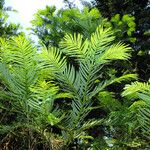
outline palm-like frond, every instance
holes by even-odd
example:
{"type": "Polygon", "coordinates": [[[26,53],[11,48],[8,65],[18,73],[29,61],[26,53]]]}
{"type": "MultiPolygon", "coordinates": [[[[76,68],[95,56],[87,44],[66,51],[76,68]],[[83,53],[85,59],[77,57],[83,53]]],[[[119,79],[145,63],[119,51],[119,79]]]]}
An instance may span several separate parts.
{"type": "Polygon", "coordinates": [[[91,92],[93,91],[94,86],[93,82],[94,84],[94,82],[99,76],[97,75],[101,68],[100,66],[97,66],[92,58],[87,59],[89,60],[84,60],[84,61],[80,63],[80,71],[79,69],[80,82],[83,83],[82,86],[82,88],[80,88],[80,91],[82,94],[81,93],[82,97],[83,97],[87,99],[88,99],[88,96],[89,98],[91,92]]]}
{"type": "Polygon", "coordinates": [[[5,41],[2,43],[1,50],[2,48],[4,52],[5,51],[8,55],[4,57],[6,58],[8,63],[13,64],[13,66],[17,66],[18,67],[20,66],[25,68],[30,67],[27,65],[32,65],[34,62],[35,58],[36,48],[33,47],[30,42],[23,37],[22,36],[18,36],[20,37],[13,38],[9,41],[5,41]],[[31,62],[32,59],[32,64],[31,62]]]}
{"type": "Polygon", "coordinates": [[[91,98],[98,93],[102,91],[108,86],[114,83],[120,83],[124,81],[128,81],[132,80],[137,79],[137,75],[135,74],[128,74],[124,75],[120,76],[122,77],[117,77],[113,76],[108,80],[106,80],[102,82],[99,83],[92,92],[91,91],[90,98],[91,98]]]}
{"type": "Polygon", "coordinates": [[[60,85],[64,90],[66,92],[68,91],[74,95],[77,95],[77,90],[78,90],[77,86],[79,85],[75,86],[76,78],[76,71],[74,67],[74,66],[69,65],[65,67],[64,71],[61,72],[58,76],[58,78],[57,78],[60,84],[60,85]]]}
{"type": "Polygon", "coordinates": [[[91,49],[96,52],[98,53],[102,53],[101,52],[106,50],[107,46],[109,46],[114,39],[115,37],[114,38],[113,33],[111,29],[110,28],[106,29],[105,29],[101,26],[99,26],[96,30],[96,32],[92,34],[91,38],[90,42],[91,40],[91,49]]]}
{"type": "MultiPolygon", "coordinates": [[[[30,119],[38,122],[40,120],[38,117],[43,117],[47,123],[55,124],[58,120],[52,112],[53,110],[53,103],[56,98],[56,96],[58,92],[58,87],[52,84],[53,83],[48,83],[44,81],[40,81],[39,79],[44,79],[40,77],[39,69],[41,69],[42,64],[41,66],[42,61],[38,62],[36,50],[31,44],[30,42],[23,37],[19,36],[19,37],[12,39],[11,40],[7,42],[5,41],[1,42],[1,52],[0,73],[0,77],[5,88],[2,88],[1,95],[2,96],[8,100],[13,107],[14,111],[17,111],[21,112],[17,115],[21,118],[23,113],[27,118],[22,118],[23,120],[27,120],[29,121],[30,119]],[[2,53],[6,51],[6,47],[8,52],[7,56],[2,53]]],[[[62,67],[62,64],[58,65],[56,62],[59,58],[59,54],[57,54],[57,58],[55,62],[53,62],[52,68],[56,68],[55,64],[57,64],[57,68],[62,67]]],[[[57,53],[53,51],[55,54],[57,53]]]]}
{"type": "Polygon", "coordinates": [[[127,74],[123,75],[121,77],[115,78],[111,81],[114,82],[118,82],[119,83],[123,81],[131,81],[129,80],[137,79],[137,75],[135,74],[127,74]]]}
{"type": "Polygon", "coordinates": [[[86,130],[95,126],[102,125],[104,121],[104,119],[99,119],[101,120],[91,120],[84,123],[80,129],[80,131],[85,130],[86,130]]]}
{"type": "Polygon", "coordinates": [[[112,45],[109,49],[104,52],[103,54],[99,59],[100,63],[102,61],[112,60],[116,60],[118,59],[123,60],[127,60],[129,59],[131,55],[129,53],[131,50],[131,48],[121,43],[117,43],[117,44],[112,45]]]}
{"type": "Polygon", "coordinates": [[[138,82],[136,81],[137,82],[132,82],[132,83],[125,86],[124,91],[122,94],[124,96],[131,95],[141,91],[144,92],[145,91],[150,92],[150,85],[147,83],[138,82]]]}
{"type": "Polygon", "coordinates": [[[139,108],[139,112],[138,117],[140,125],[142,129],[142,134],[148,138],[149,140],[150,138],[150,107],[146,107],[148,108],[139,108]]]}
{"type": "MultiPolygon", "coordinates": [[[[61,46],[62,50],[65,54],[70,56],[82,58],[82,62],[80,59],[79,63],[80,67],[78,72],[76,72],[76,77],[78,77],[78,82],[79,84],[74,84],[74,86],[79,85],[75,88],[78,89],[80,86],[80,90],[79,92],[82,97],[86,96],[89,97],[90,91],[91,93],[94,85],[93,83],[99,76],[97,75],[103,65],[101,64],[104,64],[109,61],[116,59],[117,60],[118,59],[127,60],[130,56],[129,51],[130,53],[131,48],[126,46],[123,44],[119,43],[115,45],[111,46],[110,45],[114,38],[112,35],[114,33],[109,29],[105,29],[100,26],[100,27],[97,28],[96,32],[92,34],[91,39],[91,41],[87,40],[83,43],[82,37],[81,35],[77,36],[66,35],[65,40],[61,42],[61,46]],[[84,83],[80,85],[80,82],[84,83]],[[84,50],[81,49],[84,48],[84,50]]],[[[124,80],[131,79],[135,78],[135,75],[131,74],[129,75],[125,75],[117,79],[111,80],[112,81],[108,83],[111,84],[114,82],[120,82],[124,80]]],[[[101,85],[100,86],[93,90],[98,92],[94,92],[94,95],[100,91],[101,90],[97,90],[102,87],[101,85]]],[[[105,86],[103,86],[103,88],[107,86],[109,85],[105,83],[105,86]]]]}
{"type": "Polygon", "coordinates": [[[144,93],[138,93],[138,97],[143,100],[146,104],[150,106],[150,92],[148,93],[144,91],[142,92],[144,93]]]}
{"type": "Polygon", "coordinates": [[[113,77],[108,80],[105,80],[96,85],[95,82],[101,75],[100,71],[104,67],[105,63],[109,62],[113,60],[127,60],[130,56],[129,52],[131,51],[131,48],[120,43],[113,45],[111,44],[114,39],[113,32],[109,29],[105,29],[101,26],[97,28],[96,33],[93,33],[90,39],[84,41],[82,35],[78,34],[71,35],[71,34],[66,35],[64,39],[60,44],[60,49],[51,48],[48,50],[43,48],[43,52],[40,55],[41,62],[43,70],[44,68],[48,69],[54,73],[54,79],[55,81],[62,91],[66,92],[71,94],[72,103],[71,105],[72,109],[67,111],[67,113],[58,126],[62,129],[62,133],[64,137],[69,139],[73,139],[78,136],[79,137],[81,133],[79,135],[78,131],[82,132],[83,130],[91,127],[97,124],[96,122],[92,122],[90,121],[84,124],[84,120],[87,115],[90,111],[89,107],[90,108],[92,104],[92,98],[101,91],[103,91],[107,86],[116,82],[121,82],[123,81],[135,79],[136,75],[132,74],[128,74],[117,78],[113,77]],[[70,57],[75,58],[78,64],[78,70],[75,65],[70,65],[70,63],[67,63],[67,58],[63,57],[64,54],[70,57]]]}
{"type": "Polygon", "coordinates": [[[6,87],[7,93],[13,98],[10,98],[16,101],[14,104],[16,105],[16,109],[20,109],[21,111],[20,107],[26,107],[27,100],[28,100],[30,96],[30,92],[29,87],[35,83],[37,79],[37,62],[35,58],[35,56],[36,52],[34,47],[32,47],[32,46],[29,41],[28,41],[23,37],[19,36],[19,37],[11,39],[10,41],[3,41],[1,44],[1,50],[7,54],[9,55],[2,54],[1,57],[1,61],[2,59],[0,66],[1,70],[0,72],[3,83],[6,87]],[[19,103],[17,103],[18,100],[19,103]]]}
{"type": "Polygon", "coordinates": [[[139,105],[138,112],[138,119],[139,125],[142,130],[142,134],[148,138],[149,140],[150,138],[150,84],[148,83],[144,83],[136,81],[136,82],[131,83],[130,85],[126,85],[124,89],[124,92],[121,94],[124,96],[129,96],[127,95],[134,97],[132,98],[140,99],[145,102],[143,103],[145,104],[144,106],[142,102],[142,105],[139,105]]]}
{"type": "Polygon", "coordinates": [[[64,40],[60,43],[61,51],[67,55],[71,57],[83,58],[78,60],[79,64],[79,70],[75,70],[77,69],[73,66],[66,64],[66,59],[61,55],[60,51],[53,48],[51,48],[49,52],[45,49],[42,53],[41,55],[43,60],[43,65],[44,67],[48,67],[56,71],[55,76],[60,86],[66,92],[72,92],[75,97],[74,100],[78,99],[79,101],[90,102],[90,99],[101,90],[102,90],[107,86],[115,82],[120,82],[128,79],[135,78],[135,75],[125,75],[117,79],[111,79],[106,83],[105,81],[103,85],[99,83],[99,87],[94,85],[94,81],[99,78],[99,77],[98,73],[105,63],[102,61],[110,61],[116,59],[121,59],[126,60],[130,57],[129,53],[131,49],[123,44],[118,43],[118,44],[111,46],[111,43],[114,39],[113,32],[109,29],[104,29],[103,27],[99,26],[96,31],[96,32],[92,34],[91,39],[92,40],[87,40],[83,41],[82,35],[78,34],[78,35],[74,34],[73,36],[70,34],[65,36],[64,40]]]}
{"type": "Polygon", "coordinates": [[[57,49],[53,47],[52,47],[48,49],[45,46],[42,50],[42,51],[39,57],[41,64],[42,69],[48,69],[52,72],[56,73],[57,72],[62,72],[60,71],[64,70],[65,66],[66,66],[66,62],[65,57],[63,57],[61,52],[57,49]]]}
{"type": "Polygon", "coordinates": [[[87,46],[88,48],[88,43],[86,40],[83,44],[83,36],[80,34],[75,34],[72,36],[71,34],[67,34],[64,38],[65,39],[61,42],[60,43],[60,47],[64,53],[70,56],[71,57],[83,58],[86,56],[87,46]]]}

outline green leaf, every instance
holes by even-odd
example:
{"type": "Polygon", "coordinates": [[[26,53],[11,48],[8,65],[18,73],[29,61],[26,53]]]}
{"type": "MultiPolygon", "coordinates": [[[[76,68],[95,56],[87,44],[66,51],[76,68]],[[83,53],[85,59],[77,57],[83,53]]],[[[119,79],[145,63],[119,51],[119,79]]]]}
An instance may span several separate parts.
{"type": "Polygon", "coordinates": [[[60,119],[56,118],[53,114],[50,113],[47,118],[48,124],[49,122],[52,126],[55,125],[60,122],[60,119]]]}

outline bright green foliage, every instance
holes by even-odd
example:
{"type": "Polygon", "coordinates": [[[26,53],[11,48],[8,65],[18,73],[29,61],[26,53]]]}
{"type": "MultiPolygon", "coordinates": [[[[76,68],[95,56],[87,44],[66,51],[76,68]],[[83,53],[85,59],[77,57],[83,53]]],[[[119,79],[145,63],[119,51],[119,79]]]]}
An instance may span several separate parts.
{"type": "Polygon", "coordinates": [[[129,96],[133,98],[138,99],[138,101],[135,101],[132,105],[131,107],[139,109],[138,110],[138,124],[139,126],[142,130],[142,134],[148,138],[149,140],[150,138],[150,84],[148,83],[136,82],[131,83],[130,85],[126,85],[124,89],[125,91],[121,94],[124,96],[129,96]]]}
{"type": "MultiPolygon", "coordinates": [[[[134,136],[134,132],[138,129],[135,128],[137,128],[136,123],[137,125],[137,118],[134,116],[136,112],[136,110],[132,110],[129,106],[129,105],[124,102],[124,100],[122,100],[122,101],[118,99],[115,93],[110,92],[106,91],[101,91],[98,96],[99,104],[102,110],[104,110],[107,114],[107,116],[104,123],[106,128],[105,130],[106,130],[105,136],[103,136],[103,139],[99,139],[102,137],[99,137],[94,141],[93,148],[95,148],[101,145],[102,143],[104,149],[107,148],[105,149],[109,148],[109,145],[113,145],[111,147],[115,149],[119,149],[124,148],[124,149],[136,147],[136,145],[133,143],[132,142],[137,142],[138,144],[140,139],[136,139],[136,137],[137,135],[134,136]],[[128,145],[131,144],[132,143],[132,145],[128,145]]],[[[142,146],[137,144],[137,147],[142,146]]]]}
{"type": "Polygon", "coordinates": [[[112,17],[110,21],[108,21],[108,19],[103,18],[101,14],[98,9],[94,8],[90,9],[87,7],[80,11],[79,9],[75,8],[70,9],[60,10],[56,13],[56,11],[55,7],[48,7],[48,6],[43,10],[39,10],[35,15],[35,19],[31,22],[33,26],[32,29],[33,33],[37,35],[42,42],[48,46],[49,44],[54,46],[58,46],[58,44],[60,41],[64,36],[66,32],[69,33],[82,33],[84,39],[89,38],[90,38],[92,33],[95,32],[96,29],[98,25],[104,25],[104,27],[110,28],[114,29],[115,33],[116,36],[117,34],[117,41],[120,41],[120,39],[126,40],[123,38],[125,37],[127,41],[135,42],[136,39],[132,35],[135,30],[136,24],[135,26],[134,17],[127,15],[125,15],[121,18],[119,14],[116,15],[112,17]]]}
{"type": "Polygon", "coordinates": [[[93,148],[95,148],[101,145],[101,144],[104,145],[104,149],[108,147],[109,149],[108,145],[111,144],[114,149],[117,148],[117,149],[122,148],[126,149],[129,148],[137,148],[137,149],[149,147],[148,143],[150,136],[149,132],[150,130],[149,128],[150,124],[150,115],[149,117],[150,109],[150,88],[149,83],[135,82],[134,82],[130,84],[132,85],[126,85],[125,90],[122,95],[124,96],[128,96],[128,99],[124,99],[122,98],[119,100],[116,95],[116,94],[111,92],[105,91],[100,92],[98,96],[99,103],[100,107],[101,108],[108,114],[106,120],[104,124],[106,124],[107,130],[108,133],[104,139],[101,139],[101,137],[95,139],[94,143],[93,144],[93,148]],[[141,135],[141,131],[142,129],[142,133],[141,135]],[[128,100],[131,99],[131,101],[128,100]]]}
{"type": "Polygon", "coordinates": [[[117,38],[122,38],[124,40],[128,40],[128,38],[130,42],[135,43],[136,39],[133,35],[134,31],[135,33],[136,28],[135,17],[131,16],[128,14],[126,14],[121,17],[120,14],[116,14],[115,16],[111,17],[110,24],[110,25],[108,23],[108,26],[110,26],[116,31],[116,34],[117,38]]]}
{"type": "Polygon", "coordinates": [[[88,9],[90,8],[84,8],[81,12],[79,9],[75,8],[63,10],[63,9],[56,12],[56,8],[47,6],[44,10],[39,10],[35,15],[35,19],[31,22],[33,26],[32,29],[33,33],[37,35],[41,41],[42,42],[47,46],[49,45],[58,46],[58,44],[67,32],[68,33],[76,33],[74,32],[82,33],[84,36],[84,38],[90,38],[91,34],[94,32],[95,32],[97,26],[101,24],[102,26],[106,20],[103,19],[99,11],[95,8],[94,8],[91,10],[88,9]]]}

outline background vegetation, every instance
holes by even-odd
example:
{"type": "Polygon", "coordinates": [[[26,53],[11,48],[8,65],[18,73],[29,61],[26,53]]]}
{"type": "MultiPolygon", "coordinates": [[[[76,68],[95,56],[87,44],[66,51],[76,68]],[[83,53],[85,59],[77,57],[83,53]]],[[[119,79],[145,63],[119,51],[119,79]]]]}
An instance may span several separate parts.
{"type": "Polygon", "coordinates": [[[7,23],[8,16],[7,11],[13,11],[12,8],[4,8],[4,1],[0,2],[0,67],[0,149],[5,150],[74,150],[131,150],[150,150],[150,67],[149,32],[150,22],[149,17],[150,5],[148,0],[141,1],[133,0],[111,1],[113,0],[94,0],[90,3],[82,0],[83,10],[78,9],[72,2],[65,0],[66,8],[56,11],[56,7],[47,6],[42,10],[38,10],[31,22],[32,24],[31,32],[39,38],[38,48],[31,40],[26,37],[25,33],[20,32],[20,26],[13,23],[7,23]]]}

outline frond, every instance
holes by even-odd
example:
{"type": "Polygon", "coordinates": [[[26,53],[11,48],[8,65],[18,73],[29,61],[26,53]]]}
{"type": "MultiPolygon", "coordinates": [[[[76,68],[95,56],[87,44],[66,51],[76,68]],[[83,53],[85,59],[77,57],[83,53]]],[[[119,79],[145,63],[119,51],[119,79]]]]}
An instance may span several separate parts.
{"type": "Polygon", "coordinates": [[[63,71],[66,66],[66,61],[65,57],[62,56],[61,52],[57,49],[53,47],[50,47],[48,50],[45,46],[42,50],[41,55],[40,53],[39,57],[41,64],[41,68],[44,69],[48,69],[52,72],[54,72],[54,73],[63,71]]]}
{"type": "Polygon", "coordinates": [[[131,85],[126,85],[124,89],[125,91],[121,94],[124,96],[129,96],[127,95],[131,96],[130,95],[134,98],[139,98],[140,100],[136,102],[135,102],[130,106],[135,107],[138,103],[138,115],[137,113],[138,118],[139,126],[142,130],[142,134],[149,139],[150,139],[150,84],[148,83],[146,83],[138,82],[137,81],[130,84],[131,85]]]}
{"type": "Polygon", "coordinates": [[[54,101],[57,97],[58,92],[59,90],[58,86],[57,86],[51,82],[42,81],[38,81],[40,82],[34,86],[30,88],[31,93],[32,91],[31,97],[28,101],[28,104],[32,109],[34,113],[35,111],[34,116],[35,122],[40,123],[38,124],[44,123],[52,125],[52,126],[60,122],[61,118],[57,118],[59,117],[57,116],[62,116],[62,113],[60,114],[59,110],[53,108],[54,101]]]}
{"type": "Polygon", "coordinates": [[[86,130],[93,127],[98,125],[102,125],[104,121],[104,119],[99,119],[101,120],[91,120],[84,123],[80,129],[82,131],[86,130]]]}
{"type": "MultiPolygon", "coordinates": [[[[10,54],[7,57],[8,61],[13,65],[18,67],[22,67],[27,69],[29,66],[33,65],[34,61],[35,61],[35,57],[36,51],[35,47],[32,46],[30,42],[23,37],[21,36],[17,36],[19,37],[12,38],[9,42],[8,40],[9,44],[10,45],[8,45],[6,50],[4,51],[8,51],[6,52],[10,54]]],[[[2,48],[4,48],[5,48],[5,44],[4,47],[3,46],[3,45],[2,44],[2,48]]]]}
{"type": "Polygon", "coordinates": [[[99,83],[91,93],[89,97],[91,98],[97,94],[98,93],[102,91],[108,86],[117,82],[120,82],[118,83],[125,81],[129,81],[137,78],[137,75],[135,74],[127,74],[125,75],[124,75],[120,77],[118,77],[118,78],[113,76],[113,77],[108,80],[103,81],[99,83]]]}
{"type": "Polygon", "coordinates": [[[128,84],[125,86],[124,91],[122,94],[122,96],[125,96],[134,94],[141,91],[145,91],[150,92],[150,85],[148,83],[144,83],[136,81],[137,82],[132,82],[130,85],[128,84]]]}
{"type": "Polygon", "coordinates": [[[11,89],[14,90],[15,88],[15,86],[13,82],[13,78],[10,73],[7,65],[3,63],[0,63],[0,78],[2,79],[2,83],[5,84],[6,88],[8,88],[10,91],[11,89]]]}
{"type": "Polygon", "coordinates": [[[59,93],[58,95],[57,93],[56,99],[63,98],[73,98],[73,95],[70,93],[59,93]]]}
{"type": "Polygon", "coordinates": [[[78,96],[78,92],[79,86],[77,83],[78,83],[76,76],[77,76],[77,72],[74,67],[74,66],[69,65],[65,67],[64,70],[65,71],[63,71],[58,75],[57,80],[59,81],[58,83],[63,90],[64,92],[68,92],[72,94],[74,97],[78,97],[78,99],[80,99],[78,96]]]}
{"type": "Polygon", "coordinates": [[[25,111],[22,113],[26,113],[27,106],[27,102],[31,97],[31,92],[29,88],[36,83],[38,77],[37,70],[36,49],[32,46],[30,42],[21,36],[14,38],[4,42],[1,46],[2,51],[7,51],[8,55],[7,56],[2,54],[1,56],[2,60],[0,64],[0,78],[2,79],[3,83],[6,87],[3,92],[7,92],[11,97],[11,99],[9,99],[13,104],[13,105],[16,110],[25,111]]]}
{"type": "Polygon", "coordinates": [[[96,32],[91,35],[91,41],[90,39],[91,44],[91,48],[93,51],[101,53],[101,52],[105,50],[105,47],[106,49],[108,45],[109,46],[112,41],[113,41],[115,37],[114,38],[113,33],[111,29],[110,28],[106,29],[105,30],[102,26],[98,26],[100,27],[97,27],[96,32]]]}
{"type": "Polygon", "coordinates": [[[116,82],[121,83],[123,81],[130,81],[134,79],[137,79],[137,74],[125,74],[127,75],[123,75],[120,77],[116,78],[113,80],[112,81],[112,82],[116,82]]]}
{"type": "Polygon", "coordinates": [[[142,100],[137,100],[139,101],[135,101],[129,108],[129,110],[134,111],[134,112],[138,110],[136,109],[139,109],[141,106],[141,108],[147,106],[145,102],[142,100]]]}
{"type": "Polygon", "coordinates": [[[142,108],[139,108],[138,120],[142,129],[142,134],[148,138],[149,140],[150,138],[150,107],[144,108],[140,107],[142,108]]]}
{"type": "Polygon", "coordinates": [[[144,91],[144,93],[138,93],[138,97],[144,101],[144,102],[150,106],[150,92],[148,93],[144,91]]]}
{"type": "Polygon", "coordinates": [[[73,110],[69,111],[65,118],[61,123],[61,126],[62,124],[65,128],[65,130],[69,130],[68,129],[72,130],[76,130],[80,129],[81,124],[84,120],[87,115],[90,111],[91,110],[87,109],[89,105],[87,106],[83,106],[83,104],[81,100],[80,102],[77,98],[77,100],[73,100],[71,105],[72,109],[73,110]]]}
{"type": "MultiPolygon", "coordinates": [[[[11,40],[3,42],[2,46],[1,44],[1,50],[2,48],[5,53],[6,51],[7,56],[4,56],[3,61],[1,62],[8,64],[8,66],[9,70],[17,74],[18,69],[23,70],[24,70],[24,76],[26,73],[26,76],[28,71],[32,71],[32,75],[34,73],[37,63],[36,58],[36,49],[32,46],[30,42],[23,37],[21,36],[17,36],[19,37],[12,38],[11,40]]],[[[3,56],[4,55],[0,56],[3,57],[3,56]]],[[[31,75],[30,73],[28,75],[31,75]]]]}
{"type": "Polygon", "coordinates": [[[59,88],[50,82],[42,81],[38,81],[40,82],[35,85],[37,86],[30,87],[30,91],[32,92],[31,97],[32,97],[29,101],[29,105],[34,109],[35,109],[44,114],[45,113],[51,112],[53,107],[53,103],[57,95],[59,88]]]}
{"type": "Polygon", "coordinates": [[[86,39],[84,43],[83,42],[83,36],[80,34],[75,34],[72,36],[71,34],[67,34],[64,38],[60,43],[60,47],[65,54],[70,56],[71,57],[83,58],[85,57],[88,46],[88,42],[86,39]]]}
{"type": "Polygon", "coordinates": [[[9,55],[9,52],[7,50],[9,47],[8,41],[7,43],[6,40],[2,38],[0,38],[0,61],[3,62],[7,62],[7,59],[9,55]]]}
{"type": "Polygon", "coordinates": [[[58,85],[59,85],[63,92],[68,93],[75,96],[76,95],[77,97],[78,86],[80,86],[76,84],[77,80],[76,75],[76,71],[74,67],[69,64],[67,66],[67,62],[64,56],[62,56],[61,52],[57,49],[52,47],[48,51],[45,47],[42,51],[42,52],[39,57],[40,57],[41,67],[42,69],[46,69],[47,71],[52,72],[54,77],[57,81],[58,85]]]}
{"type": "Polygon", "coordinates": [[[90,92],[93,90],[94,86],[94,82],[99,76],[97,75],[98,71],[102,68],[100,67],[95,64],[94,63],[94,59],[93,61],[90,57],[89,59],[87,59],[81,62],[80,65],[80,69],[78,73],[80,81],[81,86],[80,89],[79,93],[82,93],[79,95],[82,95],[82,97],[87,97],[87,99],[88,99],[90,92]]]}
{"type": "Polygon", "coordinates": [[[103,62],[107,61],[106,62],[110,60],[118,60],[116,59],[124,60],[128,60],[130,57],[131,56],[129,52],[131,51],[131,47],[125,46],[127,45],[120,43],[116,43],[118,44],[113,45],[100,56],[99,61],[99,62],[103,62]]]}

